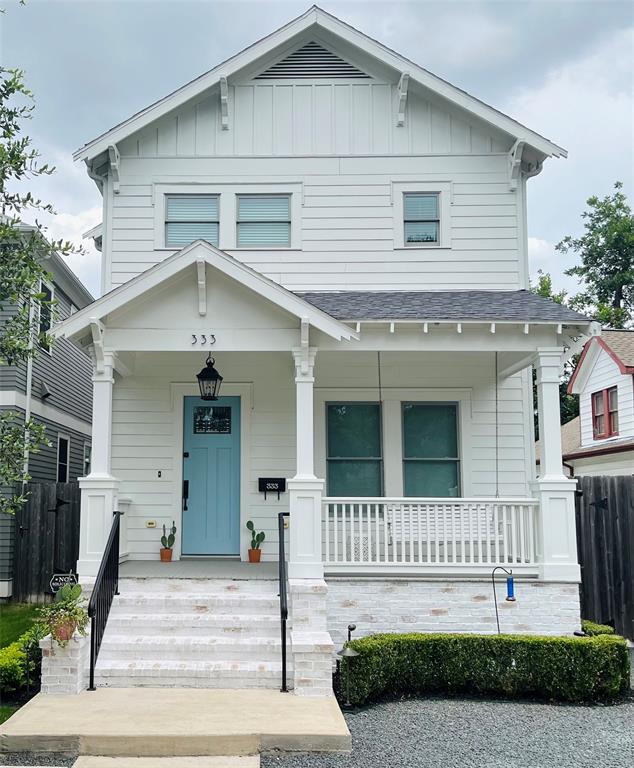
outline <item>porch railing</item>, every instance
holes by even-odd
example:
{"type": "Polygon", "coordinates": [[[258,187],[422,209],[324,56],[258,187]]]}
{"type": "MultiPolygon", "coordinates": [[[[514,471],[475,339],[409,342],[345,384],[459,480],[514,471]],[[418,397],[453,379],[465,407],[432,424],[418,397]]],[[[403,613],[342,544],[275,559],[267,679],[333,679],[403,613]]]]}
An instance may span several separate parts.
{"type": "Polygon", "coordinates": [[[497,565],[513,565],[529,571],[537,562],[536,543],[536,518],[539,504],[536,500],[523,498],[420,498],[329,498],[322,499],[322,541],[325,570],[365,570],[419,568],[438,572],[480,570],[497,565]]]}

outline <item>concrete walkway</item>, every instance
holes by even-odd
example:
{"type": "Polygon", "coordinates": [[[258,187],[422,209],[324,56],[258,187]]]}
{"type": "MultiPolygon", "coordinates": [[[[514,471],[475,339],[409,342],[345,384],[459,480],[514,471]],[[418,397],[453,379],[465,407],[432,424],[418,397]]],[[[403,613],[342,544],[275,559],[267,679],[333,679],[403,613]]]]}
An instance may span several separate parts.
{"type": "Polygon", "coordinates": [[[302,697],[268,690],[231,690],[144,688],[101,688],[96,691],[64,696],[38,695],[0,727],[0,752],[63,752],[102,756],[254,755],[264,750],[349,751],[352,746],[349,731],[335,699],[302,697]]]}

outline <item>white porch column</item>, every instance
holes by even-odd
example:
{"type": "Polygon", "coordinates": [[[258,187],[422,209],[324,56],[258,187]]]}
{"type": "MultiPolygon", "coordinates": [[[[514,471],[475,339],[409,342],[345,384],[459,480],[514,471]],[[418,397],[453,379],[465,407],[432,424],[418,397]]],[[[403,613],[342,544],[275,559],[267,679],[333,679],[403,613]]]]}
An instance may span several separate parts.
{"type": "Polygon", "coordinates": [[[537,542],[541,560],[539,577],[545,580],[579,582],[581,577],[577,554],[574,493],[577,481],[566,478],[563,473],[559,397],[559,390],[562,352],[560,348],[538,348],[535,364],[537,383],[539,435],[540,445],[540,475],[532,486],[533,493],[540,503],[538,521],[537,542]]]}
{"type": "Polygon", "coordinates": [[[324,481],[314,477],[314,411],[313,407],[314,363],[317,349],[311,348],[293,350],[296,374],[296,455],[297,461],[296,476],[288,481],[290,509],[290,527],[289,578],[294,579],[302,578],[323,579],[323,570],[321,544],[321,503],[324,481]]]}
{"type": "Polygon", "coordinates": [[[80,479],[81,497],[79,558],[76,568],[81,580],[90,580],[96,576],[111,526],[113,513],[116,509],[119,481],[111,475],[111,460],[112,400],[114,377],[115,353],[105,351],[102,358],[95,364],[93,374],[93,409],[91,471],[88,476],[80,479]]]}

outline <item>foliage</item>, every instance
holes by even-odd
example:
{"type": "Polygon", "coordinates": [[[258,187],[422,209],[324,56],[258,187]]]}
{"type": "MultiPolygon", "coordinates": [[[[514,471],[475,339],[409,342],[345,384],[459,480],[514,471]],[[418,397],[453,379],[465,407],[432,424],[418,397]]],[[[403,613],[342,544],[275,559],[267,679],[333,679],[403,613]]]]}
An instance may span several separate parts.
{"type": "Polygon", "coordinates": [[[5,722],[19,709],[19,705],[15,704],[0,704],[0,724],[5,722]]]}
{"type": "Polygon", "coordinates": [[[20,643],[17,641],[0,650],[0,692],[4,693],[18,690],[26,684],[26,654],[20,643]]]}
{"type": "Polygon", "coordinates": [[[163,534],[161,538],[161,543],[163,548],[168,549],[172,549],[175,542],[175,536],[177,529],[173,520],[169,535],[167,533],[166,527],[167,526],[163,525],[163,534]]]}
{"type": "Polygon", "coordinates": [[[581,264],[568,269],[565,274],[578,277],[583,281],[584,289],[569,302],[574,309],[590,313],[603,324],[615,328],[631,327],[634,322],[634,215],[623,191],[623,183],[616,181],[613,193],[602,198],[593,195],[587,201],[588,209],[582,213],[585,232],[579,237],[566,236],[556,247],[561,253],[575,252],[580,256],[581,264]]]}
{"type": "Polygon", "coordinates": [[[596,623],[592,621],[583,619],[581,623],[582,625],[582,629],[587,636],[610,635],[615,635],[615,631],[614,628],[608,625],[596,623]]]}
{"type": "Polygon", "coordinates": [[[32,626],[36,618],[38,607],[33,604],[12,603],[0,604],[0,648],[8,645],[19,639],[22,634],[32,626]]]}
{"type": "Polygon", "coordinates": [[[80,604],[82,589],[80,584],[66,584],[57,592],[54,603],[38,609],[43,623],[54,639],[61,647],[65,647],[70,640],[64,635],[69,626],[75,629],[84,637],[87,633],[87,627],[89,618],[87,612],[80,604]]]}
{"type": "Polygon", "coordinates": [[[256,533],[255,528],[253,523],[250,519],[246,524],[247,529],[251,532],[251,550],[260,549],[261,544],[265,539],[265,532],[256,533]]]}
{"type": "Polygon", "coordinates": [[[30,479],[28,472],[24,473],[24,464],[26,451],[32,454],[40,451],[42,446],[51,444],[46,437],[46,430],[44,425],[31,419],[26,422],[21,421],[21,415],[11,411],[0,412],[0,485],[11,489],[22,484],[22,490],[11,495],[0,494],[0,513],[15,514],[25,502],[27,497],[25,485],[30,479]]]}
{"type": "Polygon", "coordinates": [[[350,672],[350,701],[358,705],[386,698],[435,692],[498,695],[508,697],[534,697],[575,702],[608,701],[623,697],[629,688],[629,655],[625,639],[616,636],[582,637],[558,637],[505,635],[435,634],[392,634],[372,636],[352,641],[349,645],[359,653],[359,657],[342,659],[342,679],[345,685],[347,664],[350,672]]]}

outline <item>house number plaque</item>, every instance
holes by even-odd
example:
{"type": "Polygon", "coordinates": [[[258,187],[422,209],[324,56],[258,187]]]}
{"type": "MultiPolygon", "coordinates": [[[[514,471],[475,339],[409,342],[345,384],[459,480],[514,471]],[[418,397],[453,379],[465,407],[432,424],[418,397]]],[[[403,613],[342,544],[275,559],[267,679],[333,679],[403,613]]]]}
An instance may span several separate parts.
{"type": "Polygon", "coordinates": [[[199,346],[213,345],[216,341],[215,335],[211,334],[206,334],[201,333],[197,334],[192,334],[192,345],[201,345],[199,346]]]}

